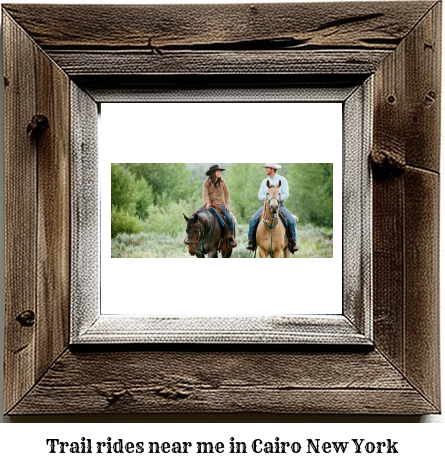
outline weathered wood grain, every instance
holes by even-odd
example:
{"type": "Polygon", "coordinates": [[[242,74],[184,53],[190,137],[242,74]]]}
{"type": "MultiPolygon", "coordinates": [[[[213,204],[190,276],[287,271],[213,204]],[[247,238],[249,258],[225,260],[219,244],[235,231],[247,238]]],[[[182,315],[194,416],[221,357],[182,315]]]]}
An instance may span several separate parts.
{"type": "Polygon", "coordinates": [[[440,166],[440,127],[441,105],[441,73],[442,3],[438,2],[431,11],[420,23],[407,38],[404,43],[406,56],[406,79],[405,84],[406,88],[404,98],[407,111],[404,121],[407,128],[406,137],[406,162],[411,165],[439,172],[440,166]]]}
{"type": "Polygon", "coordinates": [[[385,3],[348,3],[343,4],[325,3],[322,16],[318,4],[194,5],[56,5],[34,5],[31,9],[26,5],[5,5],[6,10],[16,19],[69,75],[203,73],[237,73],[284,73],[371,74],[387,52],[395,49],[417,23],[418,19],[428,12],[435,2],[385,3]]]}
{"type": "Polygon", "coordinates": [[[343,287],[343,314],[354,326],[360,333],[365,335],[372,340],[372,308],[373,304],[372,287],[372,185],[369,167],[368,156],[372,146],[372,115],[373,79],[371,78],[352,92],[343,104],[343,154],[342,167],[344,175],[342,180],[343,220],[343,232],[342,245],[343,261],[342,265],[343,287]]]}
{"type": "Polygon", "coordinates": [[[98,104],[86,93],[71,81],[70,85],[71,105],[70,112],[71,144],[70,148],[71,168],[70,176],[71,194],[70,205],[72,217],[70,234],[71,242],[70,284],[71,322],[70,343],[77,334],[84,332],[92,325],[100,313],[100,224],[98,220],[100,214],[99,169],[98,142],[98,104]]]}
{"type": "Polygon", "coordinates": [[[405,329],[405,371],[408,379],[436,405],[440,407],[440,356],[439,345],[431,342],[439,340],[440,321],[439,320],[439,201],[440,195],[438,174],[415,168],[408,167],[405,174],[405,205],[404,212],[406,228],[405,237],[405,292],[406,306],[405,329]]]}
{"type": "Polygon", "coordinates": [[[35,55],[36,77],[36,114],[43,115],[48,119],[48,128],[36,139],[37,155],[37,180],[38,190],[37,199],[38,211],[37,234],[37,302],[36,377],[40,377],[52,362],[64,349],[68,343],[69,321],[70,267],[70,182],[69,178],[70,166],[70,100],[69,91],[70,79],[41,50],[37,50],[35,55]]]}
{"type": "Polygon", "coordinates": [[[315,50],[250,51],[212,51],[204,54],[199,51],[168,51],[161,54],[150,51],[85,51],[69,50],[67,51],[50,51],[49,55],[58,63],[61,68],[74,78],[78,76],[130,75],[177,74],[181,75],[185,72],[192,74],[238,74],[290,74],[294,73],[303,74],[361,74],[368,75],[376,71],[380,62],[391,52],[387,50],[351,50],[345,51],[327,50],[319,51],[315,50]]]}
{"type": "MultiPolygon", "coordinates": [[[[276,345],[285,343],[290,344],[303,344],[369,346],[371,342],[367,333],[358,331],[356,325],[342,315],[316,318],[294,317],[215,317],[208,318],[204,317],[158,318],[128,317],[124,319],[119,315],[100,315],[100,309],[92,306],[91,302],[97,302],[98,290],[91,286],[91,296],[85,285],[79,290],[79,294],[73,302],[73,312],[71,338],[73,344],[159,343],[226,344],[263,344],[276,345]],[[89,299],[85,298],[86,293],[89,299]]],[[[85,252],[79,252],[79,264],[76,268],[79,279],[74,279],[73,288],[82,276],[89,276],[91,272],[86,273],[88,264],[92,269],[91,274],[93,274],[98,261],[87,264],[84,257],[85,252]]],[[[90,249],[84,244],[78,249],[85,251],[90,249]]]]}
{"type": "Polygon", "coordinates": [[[440,159],[438,134],[440,130],[441,42],[441,4],[438,3],[391,55],[384,60],[376,74],[375,142],[374,155],[377,159],[379,153],[387,155],[391,163],[402,170],[406,163],[438,172],[440,159]]]}
{"type": "Polygon", "coordinates": [[[373,139],[372,160],[383,160],[382,167],[378,170],[374,165],[373,194],[373,266],[374,288],[373,298],[374,302],[374,339],[376,344],[400,369],[404,369],[404,320],[405,316],[404,287],[404,219],[403,215],[404,195],[404,181],[399,175],[403,170],[405,163],[405,132],[404,117],[406,108],[404,104],[406,51],[404,41],[382,64],[375,75],[373,139]]]}
{"type": "Polygon", "coordinates": [[[427,342],[437,340],[439,307],[438,300],[439,201],[438,172],[440,165],[440,101],[438,89],[440,85],[440,27],[441,7],[438,3],[393,54],[384,60],[376,75],[374,125],[374,144],[372,158],[374,162],[374,290],[375,309],[374,314],[375,342],[406,375],[409,380],[435,404],[439,406],[438,357],[438,345],[427,342]],[[423,168],[418,170],[410,165],[423,168]]]}
{"type": "Polygon", "coordinates": [[[7,45],[5,56],[5,100],[7,109],[5,122],[6,250],[8,261],[6,268],[6,325],[7,329],[5,363],[5,411],[9,410],[31,387],[68,344],[69,293],[69,185],[68,181],[69,165],[69,102],[67,90],[69,79],[30,39],[6,13],[4,17],[4,41],[7,45]],[[29,124],[37,114],[48,119],[49,127],[45,130],[29,124]],[[15,319],[20,315],[25,315],[26,319],[15,319]]]}
{"type": "Polygon", "coordinates": [[[404,218],[403,214],[404,196],[404,183],[402,178],[378,179],[374,178],[373,183],[373,276],[374,342],[400,369],[404,370],[404,347],[405,309],[404,286],[404,218]]]}
{"type": "Polygon", "coordinates": [[[362,413],[411,414],[437,411],[377,352],[333,351],[314,353],[254,351],[250,352],[190,351],[113,352],[77,353],[66,352],[54,365],[27,397],[12,413],[17,415],[39,413],[53,414],[62,413],[229,413],[362,413]]]}
{"type": "Polygon", "coordinates": [[[35,113],[35,70],[33,65],[36,50],[29,38],[7,15],[3,15],[4,71],[4,102],[5,108],[4,131],[5,181],[5,332],[4,411],[10,410],[35,383],[35,371],[34,360],[35,356],[36,270],[36,220],[37,216],[36,177],[37,160],[35,142],[27,135],[27,127],[35,113]]]}
{"type": "Polygon", "coordinates": [[[274,101],[278,92],[283,101],[289,101],[289,92],[297,92],[320,101],[344,101],[349,94],[349,90],[363,84],[363,75],[351,74],[343,74],[339,75],[327,74],[204,74],[135,75],[96,75],[92,76],[88,75],[79,75],[73,76],[73,80],[97,102],[142,102],[153,101],[154,94],[162,101],[171,101],[170,96],[177,101],[181,98],[185,101],[231,101],[244,101],[248,100],[259,101],[252,95],[259,89],[264,90],[269,93],[269,97],[261,96],[261,101],[274,95],[274,101]],[[229,91],[233,92],[232,100],[227,97],[229,91]],[[332,99],[333,91],[338,93],[332,99]]]}
{"type": "Polygon", "coordinates": [[[134,48],[151,49],[179,48],[222,49],[230,47],[240,49],[270,48],[278,51],[280,47],[341,48],[385,48],[394,49],[416,24],[421,17],[427,13],[435,2],[368,2],[324,3],[322,14],[318,3],[269,4],[169,5],[31,5],[8,4],[3,6],[44,49],[61,47],[65,49],[76,47],[93,48],[134,48]]]}

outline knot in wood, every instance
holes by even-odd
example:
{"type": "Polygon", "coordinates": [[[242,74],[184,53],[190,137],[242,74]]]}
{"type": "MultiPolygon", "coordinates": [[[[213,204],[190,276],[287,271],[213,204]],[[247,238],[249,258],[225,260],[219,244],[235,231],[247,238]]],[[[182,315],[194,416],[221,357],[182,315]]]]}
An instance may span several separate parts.
{"type": "Polygon", "coordinates": [[[149,38],[148,41],[148,48],[153,54],[158,55],[162,55],[163,53],[161,49],[153,44],[151,38],[149,38]]]}
{"type": "Polygon", "coordinates": [[[403,154],[388,150],[389,149],[379,149],[371,152],[371,162],[374,175],[385,176],[398,175],[402,174],[405,170],[406,164],[403,154]]]}
{"type": "Polygon", "coordinates": [[[49,122],[48,118],[44,115],[34,115],[31,120],[27,127],[27,133],[31,138],[35,140],[39,140],[40,138],[49,126],[49,122]]]}
{"type": "Polygon", "coordinates": [[[33,326],[35,322],[35,314],[32,310],[28,310],[19,314],[16,318],[16,319],[22,326],[29,327],[33,326]]]}
{"type": "Polygon", "coordinates": [[[110,406],[115,404],[123,397],[127,394],[127,391],[126,390],[122,390],[120,391],[116,391],[109,393],[106,395],[106,399],[110,406]]]}
{"type": "Polygon", "coordinates": [[[155,394],[166,399],[173,400],[184,399],[190,396],[191,392],[188,390],[175,387],[163,387],[155,390],[155,394]]]}
{"type": "Polygon", "coordinates": [[[99,395],[103,396],[107,402],[111,406],[117,404],[120,400],[126,397],[131,396],[131,394],[126,388],[122,387],[122,388],[110,386],[97,386],[96,389],[99,395]]]}
{"type": "Polygon", "coordinates": [[[434,90],[429,90],[426,95],[424,100],[427,105],[430,105],[435,102],[436,98],[436,94],[434,90]]]}

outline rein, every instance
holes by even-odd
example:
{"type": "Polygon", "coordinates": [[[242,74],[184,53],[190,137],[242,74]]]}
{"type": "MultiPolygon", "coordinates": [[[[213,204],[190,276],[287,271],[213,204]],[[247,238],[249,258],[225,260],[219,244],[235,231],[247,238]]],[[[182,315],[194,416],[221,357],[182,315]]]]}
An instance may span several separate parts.
{"type": "Polygon", "coordinates": [[[200,227],[200,231],[198,236],[197,241],[188,241],[188,235],[184,240],[184,244],[188,245],[191,244],[198,244],[199,248],[197,256],[197,258],[204,258],[205,255],[204,250],[204,245],[207,239],[212,232],[213,228],[212,226],[212,222],[209,214],[207,210],[203,210],[206,214],[210,224],[210,229],[207,235],[204,238],[204,232],[205,234],[204,228],[202,223],[198,221],[198,223],[200,227]],[[201,236],[203,237],[202,241],[199,241],[199,240],[201,236]]]}
{"type": "Polygon", "coordinates": [[[275,197],[272,197],[271,199],[266,202],[269,204],[269,210],[270,214],[272,214],[272,218],[270,215],[268,221],[271,220],[271,224],[269,224],[264,218],[264,214],[263,217],[263,222],[271,231],[271,245],[270,258],[273,258],[273,232],[274,228],[278,225],[279,220],[277,216],[276,218],[274,213],[273,215],[271,212],[270,206],[270,202],[274,199],[275,199],[280,203],[279,199],[275,197]]]}

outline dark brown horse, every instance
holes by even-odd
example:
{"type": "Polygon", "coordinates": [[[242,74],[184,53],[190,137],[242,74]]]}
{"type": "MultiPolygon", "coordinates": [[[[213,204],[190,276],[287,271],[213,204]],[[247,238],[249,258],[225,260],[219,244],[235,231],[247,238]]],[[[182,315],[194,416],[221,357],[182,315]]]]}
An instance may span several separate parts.
{"type": "MultiPolygon", "coordinates": [[[[218,258],[218,251],[220,247],[222,231],[222,228],[218,220],[210,210],[202,210],[197,212],[189,218],[184,213],[183,215],[187,223],[186,231],[187,236],[184,242],[188,247],[190,255],[200,258],[205,258],[205,254],[209,256],[206,258],[218,258]]],[[[228,249],[227,253],[222,255],[222,258],[230,258],[232,254],[232,249],[228,249]]]]}

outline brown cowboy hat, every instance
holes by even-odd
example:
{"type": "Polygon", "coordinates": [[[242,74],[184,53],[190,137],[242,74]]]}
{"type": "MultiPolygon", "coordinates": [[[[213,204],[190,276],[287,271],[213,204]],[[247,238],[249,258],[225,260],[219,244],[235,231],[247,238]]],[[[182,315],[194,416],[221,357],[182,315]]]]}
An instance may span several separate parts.
{"type": "Polygon", "coordinates": [[[224,171],[225,169],[220,168],[219,165],[213,165],[213,167],[212,165],[206,173],[206,176],[210,176],[214,171],[219,171],[217,170],[224,171]]]}

